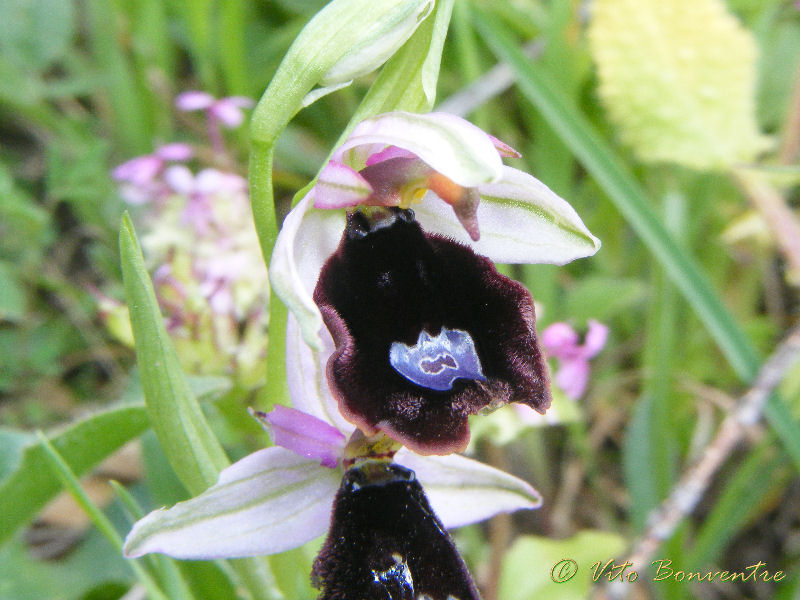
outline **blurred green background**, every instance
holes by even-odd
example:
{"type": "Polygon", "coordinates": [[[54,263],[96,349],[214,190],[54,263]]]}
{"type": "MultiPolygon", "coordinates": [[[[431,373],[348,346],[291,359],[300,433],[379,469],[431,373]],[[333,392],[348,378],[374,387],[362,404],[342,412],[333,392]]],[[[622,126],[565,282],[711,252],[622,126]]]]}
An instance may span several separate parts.
{"type": "MultiPolygon", "coordinates": [[[[569,201],[604,246],[596,256],[562,267],[530,265],[506,268],[534,292],[541,328],[561,320],[584,332],[590,318],[610,326],[609,342],[594,362],[590,387],[561,425],[521,428],[501,418],[475,426],[475,454],[530,481],[546,498],[543,509],[456,531],[454,535],[487,600],[581,598],[590,594],[589,564],[623,554],[645,525],[646,517],[711,441],[714,431],[798,316],[798,257],[791,252],[800,188],[800,9],[788,0],[735,0],[703,3],[546,0],[457,0],[445,47],[436,103],[458,112],[524,154],[514,165],[528,170],[569,201]],[[550,583],[552,564],[571,555],[584,568],[571,586],[550,583]],[[503,59],[519,84],[494,85],[485,74],[503,59]]],[[[65,505],[38,510],[59,488],[30,435],[45,429],[78,472],[89,468],[144,431],[141,441],[94,471],[95,496],[124,537],[131,522],[104,480],[123,480],[145,511],[188,496],[164,460],[143,415],[133,350],[113,335],[100,298],[124,300],[117,242],[121,214],[129,209],[141,235],[148,228],[147,206],[127,205],[110,173],[115,166],[169,142],[185,141],[198,147],[195,165],[217,166],[247,176],[247,127],[225,131],[225,160],[209,151],[202,117],[175,109],[175,95],[188,90],[259,98],[295,36],[324,3],[310,0],[248,2],[244,0],[0,0],[0,520],[0,600],[133,598],[134,575],[77,508],[65,505]],[[85,427],[66,425],[122,402],[131,409],[85,427]]],[[[759,561],[788,575],[782,582],[693,583],[640,581],[628,591],[636,598],[800,598],[800,434],[800,369],[793,368],[781,384],[779,404],[725,463],[696,510],[657,552],[683,570],[740,570],[759,561]]],[[[302,110],[282,135],[275,154],[276,198],[285,209],[294,193],[314,176],[376,75],[372,74],[302,110]]],[[[269,442],[243,408],[264,403],[259,383],[187,367],[213,428],[234,460],[269,442]]],[[[235,598],[228,567],[221,563],[184,563],[180,568],[197,598],[235,598]]],[[[286,598],[313,598],[307,579],[314,545],[270,560],[286,598]]]]}

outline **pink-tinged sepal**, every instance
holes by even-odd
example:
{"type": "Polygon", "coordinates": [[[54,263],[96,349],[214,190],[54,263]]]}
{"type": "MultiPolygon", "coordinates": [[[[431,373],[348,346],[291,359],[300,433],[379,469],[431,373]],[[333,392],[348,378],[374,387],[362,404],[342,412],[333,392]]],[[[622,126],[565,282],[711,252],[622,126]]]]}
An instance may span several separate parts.
{"type": "Polygon", "coordinates": [[[357,171],[341,163],[330,161],[323,169],[314,190],[314,207],[320,209],[332,209],[356,206],[365,202],[373,192],[373,188],[368,180],[357,171]]]}
{"type": "Polygon", "coordinates": [[[502,157],[507,158],[519,158],[523,155],[509,145],[495,137],[490,134],[487,134],[491,140],[494,146],[502,157]]]}
{"type": "Polygon", "coordinates": [[[337,467],[346,442],[345,436],[337,429],[328,423],[306,413],[282,405],[278,405],[268,413],[251,410],[251,414],[262,424],[269,433],[274,443],[303,457],[319,460],[321,465],[332,469],[337,467]]]}

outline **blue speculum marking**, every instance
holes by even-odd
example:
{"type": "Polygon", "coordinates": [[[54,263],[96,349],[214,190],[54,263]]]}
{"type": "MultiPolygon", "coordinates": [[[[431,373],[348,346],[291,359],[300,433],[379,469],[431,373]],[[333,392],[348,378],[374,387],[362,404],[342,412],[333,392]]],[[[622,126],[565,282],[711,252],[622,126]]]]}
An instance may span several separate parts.
{"type": "Polygon", "coordinates": [[[412,346],[399,342],[393,342],[390,348],[389,359],[393,368],[409,381],[423,387],[438,391],[452,390],[453,383],[457,378],[486,381],[472,337],[466,331],[443,328],[435,337],[425,331],[421,331],[416,344],[412,346]]]}

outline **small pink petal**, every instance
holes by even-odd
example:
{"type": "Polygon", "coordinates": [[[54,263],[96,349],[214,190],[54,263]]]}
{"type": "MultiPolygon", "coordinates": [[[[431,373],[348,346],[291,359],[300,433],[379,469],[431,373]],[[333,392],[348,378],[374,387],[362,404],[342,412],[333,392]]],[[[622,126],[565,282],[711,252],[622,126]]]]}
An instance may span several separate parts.
{"type": "Polygon", "coordinates": [[[345,437],[339,430],[322,420],[297,410],[280,405],[276,405],[270,413],[251,412],[268,430],[275,444],[288,449],[301,456],[317,459],[324,466],[331,468],[336,468],[346,441],[345,437]]]}
{"type": "Polygon", "coordinates": [[[153,155],[145,155],[136,157],[121,164],[112,170],[112,177],[119,181],[126,181],[138,185],[142,185],[151,181],[159,171],[163,165],[163,161],[159,158],[153,155]]]}
{"type": "Polygon", "coordinates": [[[181,216],[182,222],[193,227],[198,234],[205,235],[211,230],[211,226],[214,220],[214,215],[210,204],[207,197],[200,194],[193,193],[190,196],[181,216]]]}
{"type": "Polygon", "coordinates": [[[609,329],[607,326],[595,320],[588,320],[588,330],[583,344],[584,356],[587,358],[593,358],[603,348],[607,340],[609,329]]]}
{"type": "Polygon", "coordinates": [[[242,124],[245,118],[244,114],[240,108],[234,104],[230,103],[223,99],[213,104],[209,110],[209,114],[218,120],[228,128],[235,128],[242,124]]]}
{"type": "Polygon", "coordinates": [[[188,91],[178,95],[175,100],[175,105],[179,110],[186,111],[190,111],[206,109],[212,106],[215,102],[215,98],[206,92],[198,91],[188,91]]]}
{"type": "Polygon", "coordinates": [[[366,166],[370,166],[380,162],[395,158],[416,158],[416,155],[409,151],[395,146],[389,146],[381,151],[373,154],[368,157],[366,161],[366,166]]]}
{"type": "Polygon", "coordinates": [[[487,134],[491,140],[494,146],[502,157],[519,158],[523,155],[512,147],[495,137],[490,134],[487,134]]]}
{"type": "Polygon", "coordinates": [[[174,165],[167,168],[164,173],[163,179],[172,190],[178,194],[189,195],[195,190],[195,177],[189,168],[183,165],[174,165]]]}
{"type": "Polygon", "coordinates": [[[321,209],[333,209],[354,206],[362,203],[369,197],[373,190],[369,182],[355,170],[343,164],[333,161],[329,161],[320,174],[317,184],[314,189],[315,198],[314,207],[321,209]]]}
{"type": "Polygon", "coordinates": [[[197,175],[196,180],[196,192],[202,195],[211,195],[225,191],[227,180],[224,173],[216,169],[210,168],[202,169],[197,175]]]}
{"type": "Polygon", "coordinates": [[[238,193],[246,190],[247,186],[246,180],[237,174],[229,173],[210,168],[200,170],[197,176],[196,192],[206,195],[230,193],[238,193]]]}
{"type": "Polygon", "coordinates": [[[241,96],[232,96],[224,98],[219,102],[225,102],[237,107],[244,108],[251,108],[255,105],[255,101],[249,97],[241,96]]]}
{"type": "Polygon", "coordinates": [[[119,190],[120,195],[125,202],[131,205],[143,205],[153,200],[158,194],[148,186],[139,186],[131,184],[122,184],[119,190]]]}
{"type": "Polygon", "coordinates": [[[457,203],[453,205],[453,209],[459,221],[473,241],[476,242],[480,239],[480,234],[477,213],[480,200],[480,196],[477,189],[474,188],[464,189],[464,196],[457,203]]]}
{"type": "Polygon", "coordinates": [[[555,357],[561,357],[574,354],[576,348],[578,343],[578,335],[572,327],[566,323],[562,322],[558,322],[550,325],[542,332],[541,338],[541,342],[548,354],[555,357]]]}
{"type": "Polygon", "coordinates": [[[209,299],[209,304],[213,312],[218,315],[234,314],[234,302],[232,292],[229,286],[220,286],[215,293],[213,293],[209,299]]]}
{"type": "Polygon", "coordinates": [[[168,161],[184,161],[190,159],[194,153],[193,149],[189,144],[181,143],[171,143],[158,147],[154,154],[163,160],[168,161]]]}
{"type": "Polygon", "coordinates": [[[590,369],[588,359],[581,357],[569,360],[562,360],[555,378],[555,382],[564,392],[566,396],[574,400],[579,399],[584,393],[588,384],[590,369]]]}

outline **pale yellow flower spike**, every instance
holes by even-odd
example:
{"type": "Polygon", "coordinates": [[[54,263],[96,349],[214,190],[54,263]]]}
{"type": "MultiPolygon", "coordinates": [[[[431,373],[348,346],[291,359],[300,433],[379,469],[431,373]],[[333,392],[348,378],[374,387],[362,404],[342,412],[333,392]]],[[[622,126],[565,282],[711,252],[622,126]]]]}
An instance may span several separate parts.
{"type": "Polygon", "coordinates": [[[598,71],[600,97],[614,123],[619,127],[622,140],[631,146],[641,160],[651,162],[673,162],[701,170],[727,169],[738,163],[753,161],[768,145],[768,139],[759,132],[755,115],[755,94],[757,50],[753,37],[727,9],[722,0],[594,0],[589,35],[590,48],[598,71]]]}

